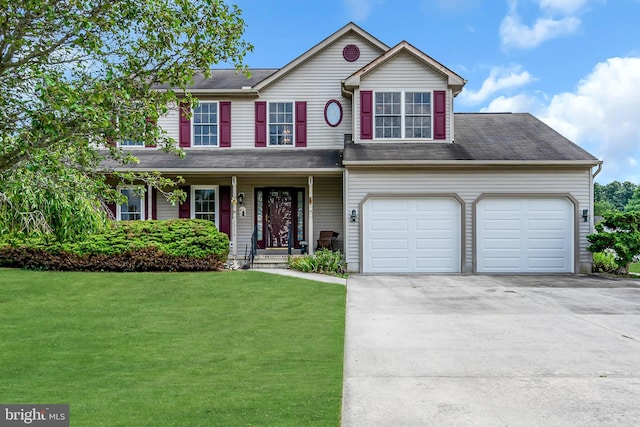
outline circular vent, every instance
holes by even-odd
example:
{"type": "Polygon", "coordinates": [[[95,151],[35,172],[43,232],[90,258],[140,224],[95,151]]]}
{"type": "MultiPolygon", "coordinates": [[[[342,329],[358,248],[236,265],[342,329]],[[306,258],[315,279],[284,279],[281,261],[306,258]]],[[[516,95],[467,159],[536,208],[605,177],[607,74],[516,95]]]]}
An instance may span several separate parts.
{"type": "Polygon", "coordinates": [[[354,44],[349,44],[344,47],[343,52],[343,56],[346,61],[353,62],[357,60],[358,59],[360,55],[360,51],[358,47],[354,44]]]}

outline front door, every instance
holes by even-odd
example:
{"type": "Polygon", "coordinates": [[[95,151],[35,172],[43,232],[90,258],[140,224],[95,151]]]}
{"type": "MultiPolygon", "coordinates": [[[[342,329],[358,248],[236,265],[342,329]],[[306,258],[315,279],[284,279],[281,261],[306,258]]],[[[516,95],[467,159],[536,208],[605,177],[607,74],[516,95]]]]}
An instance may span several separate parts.
{"type": "Polygon", "coordinates": [[[292,238],[292,247],[299,247],[299,241],[303,239],[303,195],[303,189],[285,188],[258,188],[256,192],[256,222],[257,242],[259,248],[287,248],[289,244],[289,239],[292,238]]]}

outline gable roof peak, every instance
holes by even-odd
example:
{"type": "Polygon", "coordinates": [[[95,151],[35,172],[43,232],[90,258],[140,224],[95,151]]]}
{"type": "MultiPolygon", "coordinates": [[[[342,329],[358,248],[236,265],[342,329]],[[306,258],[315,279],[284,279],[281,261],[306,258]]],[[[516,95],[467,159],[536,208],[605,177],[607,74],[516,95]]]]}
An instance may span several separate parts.
{"type": "Polygon", "coordinates": [[[353,74],[345,80],[345,86],[350,87],[355,87],[359,86],[360,79],[365,75],[391,60],[401,53],[407,53],[435,71],[447,78],[449,86],[456,96],[462,89],[466,83],[466,80],[456,73],[417,48],[405,40],[403,40],[369,63],[353,74]]]}
{"type": "Polygon", "coordinates": [[[353,22],[350,22],[323,40],[301,55],[296,58],[264,80],[255,85],[253,89],[260,90],[282,77],[308,60],[345,35],[351,32],[355,33],[383,52],[388,51],[390,47],[363,29],[353,22]]]}

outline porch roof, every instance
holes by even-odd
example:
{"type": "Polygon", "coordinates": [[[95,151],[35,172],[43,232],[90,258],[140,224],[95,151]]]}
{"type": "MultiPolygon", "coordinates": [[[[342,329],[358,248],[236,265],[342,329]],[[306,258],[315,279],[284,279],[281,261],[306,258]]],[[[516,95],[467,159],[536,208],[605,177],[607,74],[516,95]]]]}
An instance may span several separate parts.
{"type": "Polygon", "coordinates": [[[349,143],[345,143],[344,160],[345,166],[385,164],[443,164],[488,164],[505,165],[509,164],[568,165],[595,165],[602,162],[530,114],[526,113],[455,113],[455,134],[453,143],[440,143],[436,142],[420,143],[349,143]]]}
{"type": "Polygon", "coordinates": [[[236,173],[251,172],[279,172],[290,173],[298,171],[303,172],[342,172],[342,150],[317,150],[296,148],[286,149],[185,149],[186,156],[182,159],[175,155],[160,150],[147,148],[143,149],[125,150],[140,160],[138,164],[133,164],[122,167],[111,161],[105,162],[103,166],[108,170],[156,171],[164,173],[219,173],[232,172],[236,173]]]}

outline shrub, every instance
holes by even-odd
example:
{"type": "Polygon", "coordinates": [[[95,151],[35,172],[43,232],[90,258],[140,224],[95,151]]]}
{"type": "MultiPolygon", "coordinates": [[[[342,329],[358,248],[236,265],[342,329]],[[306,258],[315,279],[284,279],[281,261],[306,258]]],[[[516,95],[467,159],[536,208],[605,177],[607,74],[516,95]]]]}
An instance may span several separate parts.
{"type": "Polygon", "coordinates": [[[640,253],[640,212],[631,211],[622,213],[609,213],[604,215],[604,219],[595,226],[597,233],[586,236],[591,245],[587,249],[593,253],[600,252],[609,251],[614,254],[614,258],[617,268],[615,273],[622,274],[628,274],[629,266],[640,253]]]}
{"type": "Polygon", "coordinates": [[[201,220],[169,220],[165,221],[134,221],[112,222],[104,233],[94,234],[78,241],[57,241],[50,236],[25,238],[17,237],[7,237],[0,244],[0,265],[26,268],[60,270],[109,271],[197,271],[221,269],[228,256],[229,240],[225,234],[219,232],[211,221],[201,220]]]}
{"type": "Polygon", "coordinates": [[[618,267],[615,260],[615,254],[611,252],[606,251],[604,252],[597,252],[593,253],[593,272],[601,272],[610,273],[615,271],[618,267]]]}
{"type": "Polygon", "coordinates": [[[346,265],[343,260],[340,251],[334,252],[325,248],[316,252],[312,255],[307,255],[299,257],[290,257],[289,262],[289,267],[292,269],[304,272],[310,272],[341,276],[346,274],[346,265]]]}

